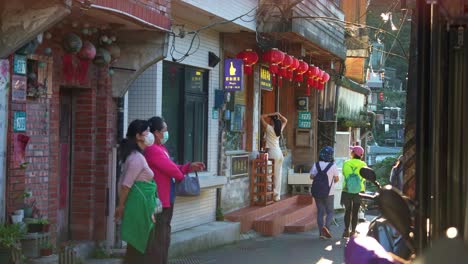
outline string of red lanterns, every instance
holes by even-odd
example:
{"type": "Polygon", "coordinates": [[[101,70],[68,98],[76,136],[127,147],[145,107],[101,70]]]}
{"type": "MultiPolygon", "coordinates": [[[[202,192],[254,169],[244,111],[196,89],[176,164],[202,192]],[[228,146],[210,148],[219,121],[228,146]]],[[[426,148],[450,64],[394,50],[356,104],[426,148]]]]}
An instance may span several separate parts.
{"type": "MultiPolygon", "coordinates": [[[[276,84],[277,77],[278,75],[278,86],[282,86],[282,78],[288,78],[291,82],[294,76],[294,81],[298,82],[299,87],[304,80],[303,78],[305,75],[307,87],[306,95],[310,96],[312,87],[318,90],[324,90],[325,86],[325,83],[329,81],[330,75],[318,67],[312,64],[310,65],[305,62],[283,52],[274,47],[272,49],[268,50],[262,54],[262,60],[269,64],[269,71],[272,76],[272,85],[276,84]]],[[[243,60],[244,66],[244,73],[248,75],[253,73],[253,66],[258,62],[259,58],[256,52],[250,49],[241,52],[236,55],[236,58],[243,60]]]]}

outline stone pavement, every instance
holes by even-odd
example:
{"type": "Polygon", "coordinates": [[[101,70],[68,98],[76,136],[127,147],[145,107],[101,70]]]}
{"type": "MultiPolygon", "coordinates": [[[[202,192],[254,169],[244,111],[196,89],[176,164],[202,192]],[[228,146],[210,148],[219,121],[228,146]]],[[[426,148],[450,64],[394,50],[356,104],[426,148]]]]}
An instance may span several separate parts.
{"type": "Polygon", "coordinates": [[[247,264],[261,264],[265,263],[272,264],[306,264],[317,263],[321,264],[338,263],[344,263],[344,244],[346,240],[341,239],[343,228],[342,214],[338,219],[339,226],[332,226],[331,231],[334,238],[325,240],[319,238],[317,229],[309,232],[290,234],[284,234],[274,237],[266,237],[258,236],[247,240],[243,240],[238,243],[206,251],[200,252],[181,258],[171,259],[170,264],[213,264],[211,263],[230,264],[238,263],[247,264]]]}

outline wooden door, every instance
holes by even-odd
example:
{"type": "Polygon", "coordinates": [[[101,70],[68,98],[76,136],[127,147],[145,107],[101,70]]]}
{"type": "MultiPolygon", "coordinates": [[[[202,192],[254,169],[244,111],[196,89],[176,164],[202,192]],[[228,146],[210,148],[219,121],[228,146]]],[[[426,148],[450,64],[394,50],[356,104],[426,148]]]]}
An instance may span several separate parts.
{"type": "Polygon", "coordinates": [[[61,242],[69,240],[70,236],[69,230],[70,202],[70,188],[71,166],[71,145],[72,123],[72,95],[71,91],[64,90],[62,89],[60,96],[60,114],[59,141],[59,203],[57,219],[58,240],[61,242]]]}

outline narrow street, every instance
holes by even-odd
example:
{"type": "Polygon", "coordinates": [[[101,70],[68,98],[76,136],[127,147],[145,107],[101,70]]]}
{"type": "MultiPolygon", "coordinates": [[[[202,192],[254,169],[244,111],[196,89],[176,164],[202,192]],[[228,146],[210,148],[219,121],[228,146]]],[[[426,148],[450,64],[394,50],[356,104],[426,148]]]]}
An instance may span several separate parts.
{"type": "MultiPolygon", "coordinates": [[[[252,264],[268,263],[271,264],[306,264],[317,263],[321,264],[338,263],[344,263],[344,251],[346,240],[341,238],[343,228],[343,215],[341,214],[337,219],[338,226],[332,225],[331,231],[333,235],[332,239],[325,240],[319,238],[318,229],[303,233],[287,234],[282,234],[276,237],[264,237],[260,236],[249,239],[245,239],[237,243],[198,253],[181,258],[175,258],[170,261],[171,264],[201,264],[218,263],[229,264],[233,263],[252,264]]],[[[366,232],[369,222],[368,221],[358,224],[358,231],[362,234],[366,232]]],[[[371,219],[368,215],[367,220],[371,219]]]]}

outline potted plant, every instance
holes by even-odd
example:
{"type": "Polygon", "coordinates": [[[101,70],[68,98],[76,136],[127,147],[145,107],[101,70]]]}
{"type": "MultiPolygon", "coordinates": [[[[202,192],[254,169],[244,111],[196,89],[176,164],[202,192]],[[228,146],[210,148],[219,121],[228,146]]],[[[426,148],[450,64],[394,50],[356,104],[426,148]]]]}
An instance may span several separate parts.
{"type": "Polygon", "coordinates": [[[34,198],[32,196],[32,192],[30,191],[25,191],[23,194],[24,205],[23,207],[24,213],[24,217],[27,218],[31,218],[33,213],[33,209],[35,206],[36,202],[34,198]]]}
{"type": "Polygon", "coordinates": [[[47,218],[42,218],[37,221],[42,224],[42,232],[46,233],[49,232],[50,226],[50,224],[47,218]]]}
{"type": "Polygon", "coordinates": [[[52,244],[48,241],[43,243],[40,246],[40,255],[43,256],[49,256],[53,254],[53,250],[54,248],[52,244]]]}
{"type": "Polygon", "coordinates": [[[41,223],[41,219],[28,219],[27,222],[27,227],[28,233],[33,233],[42,232],[43,228],[43,224],[41,223]]]}
{"type": "Polygon", "coordinates": [[[9,263],[13,250],[19,250],[20,246],[19,240],[23,234],[19,225],[17,223],[12,225],[0,225],[0,263],[9,263]]]}

